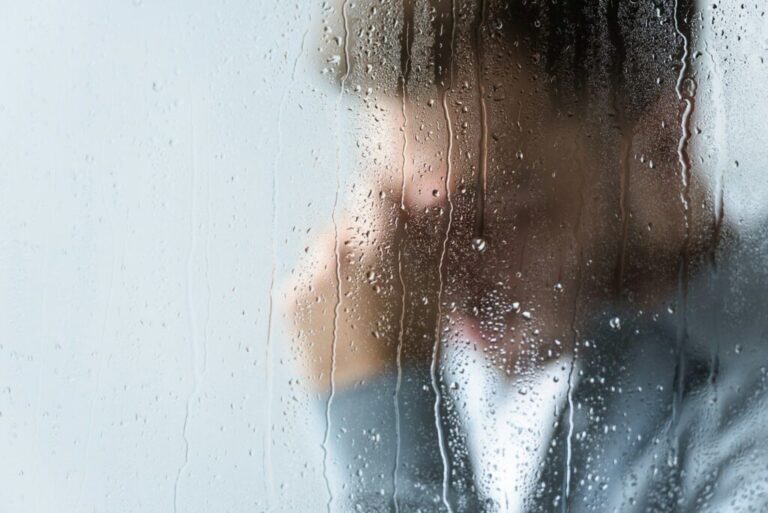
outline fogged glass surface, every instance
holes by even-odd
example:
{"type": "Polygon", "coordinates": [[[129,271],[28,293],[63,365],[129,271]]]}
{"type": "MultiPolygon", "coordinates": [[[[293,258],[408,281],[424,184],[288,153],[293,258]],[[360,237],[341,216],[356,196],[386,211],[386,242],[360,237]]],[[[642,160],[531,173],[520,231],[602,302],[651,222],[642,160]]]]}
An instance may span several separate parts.
{"type": "Polygon", "coordinates": [[[294,4],[271,1],[154,2],[146,0],[105,4],[26,2],[9,8],[3,17],[0,184],[2,290],[0,312],[0,510],[18,512],[489,512],[724,512],[768,510],[768,331],[767,134],[768,24],[762,3],[622,0],[334,0],[294,4]]]}

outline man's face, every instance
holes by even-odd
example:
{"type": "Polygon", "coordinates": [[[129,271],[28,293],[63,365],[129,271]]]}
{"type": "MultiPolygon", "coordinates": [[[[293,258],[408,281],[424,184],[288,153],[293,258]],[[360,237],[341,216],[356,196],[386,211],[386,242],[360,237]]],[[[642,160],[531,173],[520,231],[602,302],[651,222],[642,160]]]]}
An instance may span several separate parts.
{"type": "Polygon", "coordinates": [[[551,68],[552,53],[572,51],[566,46],[553,49],[509,33],[492,8],[483,12],[473,5],[458,8],[441,25],[439,12],[422,11],[392,23],[377,46],[375,30],[356,31],[356,42],[347,48],[353,68],[345,77],[345,94],[366,99],[359,103],[359,118],[371,120],[363,136],[366,156],[377,185],[400,197],[408,214],[404,233],[406,253],[414,276],[434,275],[437,259],[442,270],[444,293],[459,315],[480,327],[500,323],[563,331],[578,306],[613,296],[644,304],[673,289],[686,243],[693,253],[706,242],[711,217],[703,188],[693,167],[681,164],[686,148],[683,114],[685,103],[677,94],[674,37],[638,44],[637,53],[618,56],[615,50],[590,50],[591,60],[567,72],[551,68]],[[652,91],[636,91],[621,65],[645,68],[657,76],[652,91]],[[434,48],[448,44],[450,59],[437,63],[434,48]],[[532,324],[518,315],[523,308],[539,320],[532,324]]]}

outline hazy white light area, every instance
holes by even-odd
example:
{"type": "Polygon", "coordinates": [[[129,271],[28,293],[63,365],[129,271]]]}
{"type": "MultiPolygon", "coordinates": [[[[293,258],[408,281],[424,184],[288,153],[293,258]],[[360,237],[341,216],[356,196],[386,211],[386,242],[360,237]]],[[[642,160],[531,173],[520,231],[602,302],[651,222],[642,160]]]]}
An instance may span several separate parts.
{"type": "Polygon", "coordinates": [[[768,68],[765,61],[768,50],[768,18],[744,14],[742,1],[728,0],[714,4],[699,3],[700,15],[706,20],[697,47],[702,50],[695,55],[696,59],[694,66],[698,74],[697,101],[694,112],[694,126],[700,130],[692,139],[693,152],[704,160],[703,168],[707,171],[715,189],[722,185],[725,216],[735,226],[750,230],[763,221],[768,213],[768,205],[764,200],[768,187],[768,176],[762,170],[768,160],[768,135],[765,131],[765,121],[768,116],[763,85],[768,82],[768,68]],[[710,16],[717,21],[709,24],[710,16]]]}
{"type": "Polygon", "coordinates": [[[0,22],[2,78],[0,82],[0,280],[0,510],[9,512],[252,511],[276,511],[307,511],[304,501],[318,498],[294,492],[318,486],[321,432],[310,425],[313,403],[296,383],[297,369],[286,347],[283,324],[275,312],[270,353],[266,352],[272,262],[277,282],[299,252],[309,220],[330,219],[334,182],[328,179],[336,166],[331,131],[317,129],[330,122],[321,99],[307,100],[313,93],[302,59],[291,79],[311,12],[302,4],[242,1],[170,1],[56,2],[36,0],[5,5],[0,22]],[[274,476],[265,477],[265,444],[271,444],[274,476]],[[272,210],[273,185],[277,193],[275,219],[272,210]],[[268,379],[273,382],[272,399],[267,401],[268,379]]]}
{"type": "MultiPolygon", "coordinates": [[[[105,2],[27,0],[4,5],[0,19],[0,334],[0,511],[9,513],[178,512],[314,512],[325,508],[326,488],[323,479],[323,396],[307,390],[279,307],[282,284],[315,231],[331,223],[337,172],[343,191],[348,189],[350,169],[338,147],[354,142],[355,132],[346,128],[341,142],[337,137],[337,93],[326,86],[316,59],[318,43],[305,38],[320,9],[276,0],[116,0],[105,2]]],[[[760,61],[768,49],[768,19],[734,20],[727,40],[704,33],[706,52],[695,61],[702,77],[702,101],[693,117],[703,135],[692,140],[714,182],[722,179],[726,219],[747,226],[768,216],[768,174],[760,171],[768,160],[764,109],[768,67],[760,61]]],[[[727,0],[717,8],[739,12],[737,1],[727,0]]],[[[501,469],[503,479],[513,479],[513,472],[501,469]]]]}

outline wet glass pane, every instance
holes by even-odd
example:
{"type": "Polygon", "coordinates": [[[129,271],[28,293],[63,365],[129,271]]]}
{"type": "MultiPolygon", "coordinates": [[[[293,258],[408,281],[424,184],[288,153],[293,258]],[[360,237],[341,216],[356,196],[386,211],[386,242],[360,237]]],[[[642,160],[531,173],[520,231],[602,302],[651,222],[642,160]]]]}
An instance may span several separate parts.
{"type": "Polygon", "coordinates": [[[0,22],[5,79],[0,82],[1,297],[0,314],[0,496],[7,511],[338,512],[724,512],[768,510],[768,310],[768,178],[767,15],[762,2],[673,0],[330,0],[321,2],[128,0],[100,5],[33,1],[9,7],[0,22]]]}

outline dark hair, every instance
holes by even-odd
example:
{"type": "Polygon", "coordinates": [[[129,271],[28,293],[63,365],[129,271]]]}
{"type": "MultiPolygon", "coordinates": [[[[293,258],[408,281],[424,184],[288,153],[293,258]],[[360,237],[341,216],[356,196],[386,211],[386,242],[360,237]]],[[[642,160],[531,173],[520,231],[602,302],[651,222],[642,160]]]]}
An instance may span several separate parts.
{"type": "MultiPolygon", "coordinates": [[[[482,52],[491,44],[497,53],[504,46],[522,56],[527,53],[528,62],[544,75],[550,87],[552,97],[562,108],[575,111],[583,110],[597,98],[611,103],[619,115],[634,119],[659,93],[661,86],[673,84],[679,69],[682,37],[689,38],[692,0],[657,0],[653,1],[613,0],[603,3],[590,0],[404,0],[397,2],[383,0],[366,0],[335,9],[337,30],[348,30],[349,63],[344,62],[344,56],[333,57],[338,65],[332,72],[338,82],[343,76],[350,83],[381,89],[388,94],[399,94],[403,77],[408,82],[417,66],[421,67],[419,76],[424,76],[424,66],[432,67],[435,85],[439,88],[450,87],[450,71],[456,57],[456,32],[464,42],[463,51],[482,52]],[[421,51],[425,31],[430,31],[434,38],[426,56],[421,51]],[[417,51],[425,58],[418,62],[414,55],[417,51]],[[348,26],[342,26],[342,13],[348,26]]],[[[340,43],[339,36],[326,37],[326,42],[333,52],[340,43]]]]}
{"type": "MultiPolygon", "coordinates": [[[[530,62],[542,72],[548,81],[553,99],[563,108],[577,111],[585,109],[598,96],[606,97],[618,113],[634,120],[656,98],[662,86],[673,85],[679,72],[682,37],[690,38],[689,19],[692,0],[657,0],[653,1],[617,0],[598,2],[591,0],[476,0],[475,5],[476,17],[474,30],[495,31],[509,45],[528,53],[530,62]]],[[[450,65],[444,61],[451,56],[444,52],[435,55],[442,68],[450,65]]],[[[451,0],[436,3],[450,6],[451,0]]],[[[481,44],[477,38],[472,44],[481,44]]]]}

